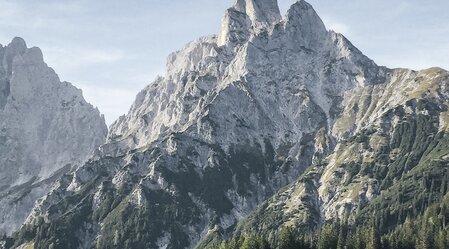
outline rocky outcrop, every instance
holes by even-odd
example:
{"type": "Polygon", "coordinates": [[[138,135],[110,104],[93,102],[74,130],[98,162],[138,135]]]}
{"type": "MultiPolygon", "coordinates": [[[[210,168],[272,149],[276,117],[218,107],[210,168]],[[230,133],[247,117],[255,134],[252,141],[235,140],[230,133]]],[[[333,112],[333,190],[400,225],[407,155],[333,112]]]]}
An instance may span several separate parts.
{"type": "Polygon", "coordinates": [[[378,225],[391,229],[405,221],[406,216],[411,219],[420,215],[415,208],[416,204],[429,206],[438,202],[445,193],[446,168],[449,163],[447,141],[449,96],[447,90],[449,82],[449,72],[439,68],[433,68],[420,71],[396,69],[387,74],[387,82],[375,85],[358,87],[350,91],[344,102],[345,107],[332,128],[333,135],[337,140],[337,144],[330,155],[310,166],[305,174],[264,203],[252,214],[238,225],[236,234],[262,234],[267,238],[274,239],[282,227],[300,227],[302,232],[310,232],[320,228],[324,223],[344,220],[353,226],[381,220],[385,223],[378,225]],[[433,182],[438,191],[429,191],[430,187],[422,184],[422,180],[433,182]],[[431,180],[424,180],[427,174],[431,180]]]}
{"type": "Polygon", "coordinates": [[[35,47],[27,48],[24,40],[20,38],[14,38],[10,44],[4,47],[0,45],[0,198],[0,231],[10,234],[20,227],[33,207],[35,201],[46,193],[59,176],[84,163],[94,150],[104,142],[107,130],[104,120],[98,110],[84,100],[81,91],[67,82],[61,82],[55,72],[44,63],[41,50],[35,47]]]}

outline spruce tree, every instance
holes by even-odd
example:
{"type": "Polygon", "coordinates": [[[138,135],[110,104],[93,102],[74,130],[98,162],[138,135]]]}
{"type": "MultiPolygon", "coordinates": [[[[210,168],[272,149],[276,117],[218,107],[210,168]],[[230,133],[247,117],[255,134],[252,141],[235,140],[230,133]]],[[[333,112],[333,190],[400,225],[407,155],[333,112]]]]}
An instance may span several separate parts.
{"type": "Polygon", "coordinates": [[[368,249],[381,249],[381,242],[379,233],[377,228],[373,225],[368,229],[369,234],[368,232],[366,247],[368,249]]]}
{"type": "Polygon", "coordinates": [[[279,240],[279,249],[294,249],[298,246],[297,245],[293,231],[291,227],[283,227],[280,233],[279,240]]]}
{"type": "Polygon", "coordinates": [[[241,245],[240,249],[258,249],[258,247],[257,242],[253,236],[247,236],[244,240],[243,244],[241,245]]]}
{"type": "Polygon", "coordinates": [[[416,241],[416,245],[415,248],[418,249],[432,249],[434,248],[433,241],[433,229],[427,224],[425,224],[418,234],[418,237],[416,241]]]}
{"type": "Polygon", "coordinates": [[[435,245],[437,249],[445,249],[449,247],[447,239],[446,232],[442,230],[440,230],[436,235],[435,241],[435,245]]]}
{"type": "Polygon", "coordinates": [[[319,238],[317,247],[319,248],[317,249],[333,249],[337,247],[338,239],[338,231],[336,231],[336,227],[332,225],[326,224],[322,229],[319,238]]]}
{"type": "Polygon", "coordinates": [[[347,231],[346,233],[347,225],[345,224],[343,224],[339,226],[339,230],[337,246],[336,248],[339,249],[344,249],[346,248],[347,240],[346,235],[347,237],[347,231]]]}

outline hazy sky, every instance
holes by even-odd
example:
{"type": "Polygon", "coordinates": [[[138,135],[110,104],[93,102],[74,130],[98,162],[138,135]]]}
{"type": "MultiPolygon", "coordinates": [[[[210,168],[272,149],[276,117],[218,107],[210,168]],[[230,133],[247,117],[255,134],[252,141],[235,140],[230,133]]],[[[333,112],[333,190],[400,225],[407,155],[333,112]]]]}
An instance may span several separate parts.
{"type": "MultiPolygon", "coordinates": [[[[86,99],[105,113],[108,124],[114,121],[118,116],[127,112],[137,93],[157,76],[164,74],[165,61],[168,54],[183,47],[186,43],[200,36],[218,33],[220,26],[220,21],[225,9],[233,4],[233,0],[136,0],[132,1],[114,0],[41,0],[37,1],[25,0],[0,0],[0,44],[8,44],[14,36],[24,37],[29,47],[36,46],[42,48],[47,64],[55,69],[62,80],[71,82],[83,90],[86,99]]],[[[438,66],[449,70],[449,0],[352,0],[309,0],[328,27],[346,35],[354,45],[379,64],[391,67],[407,67],[415,69],[438,66]]],[[[279,0],[281,10],[284,14],[288,8],[296,0],[279,0]]]]}

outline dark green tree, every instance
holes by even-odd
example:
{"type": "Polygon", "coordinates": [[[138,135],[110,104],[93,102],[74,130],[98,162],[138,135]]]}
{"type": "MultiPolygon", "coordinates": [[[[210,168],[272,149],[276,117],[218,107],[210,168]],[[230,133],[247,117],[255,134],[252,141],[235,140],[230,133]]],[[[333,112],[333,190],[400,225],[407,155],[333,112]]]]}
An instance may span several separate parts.
{"type": "Polygon", "coordinates": [[[298,246],[298,244],[296,240],[296,237],[291,227],[284,227],[283,229],[282,227],[279,237],[279,249],[296,249],[298,246]]]}
{"type": "Polygon", "coordinates": [[[336,226],[331,224],[327,224],[322,227],[321,234],[320,234],[317,247],[319,248],[317,249],[334,249],[337,247],[338,239],[338,230],[336,226]]]}
{"type": "Polygon", "coordinates": [[[381,241],[380,236],[378,230],[376,226],[372,225],[369,229],[368,227],[368,234],[366,240],[366,249],[382,249],[381,246],[381,241]]]}

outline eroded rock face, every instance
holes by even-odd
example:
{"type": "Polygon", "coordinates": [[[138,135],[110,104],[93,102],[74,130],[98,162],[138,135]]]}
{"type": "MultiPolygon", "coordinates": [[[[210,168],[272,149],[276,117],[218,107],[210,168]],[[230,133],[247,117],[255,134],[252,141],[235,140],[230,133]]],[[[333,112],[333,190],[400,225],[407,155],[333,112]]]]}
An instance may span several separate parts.
{"type": "MultiPolygon", "coordinates": [[[[396,97],[389,99],[388,91],[405,90],[400,87],[391,88],[400,71],[378,66],[350,43],[343,35],[328,31],[311,6],[303,0],[295,3],[282,20],[275,0],[240,0],[224,14],[221,34],[198,39],[168,58],[166,73],[140,92],[128,114],[121,117],[112,125],[107,141],[91,160],[72,174],[63,177],[51,192],[39,201],[27,221],[28,226],[25,230],[34,235],[32,241],[39,248],[72,245],[83,248],[192,248],[202,239],[229,233],[238,222],[251,213],[257,206],[284,186],[295,181],[311,164],[320,166],[306,174],[311,180],[305,184],[299,180],[285,191],[291,191],[276,201],[281,204],[285,201],[291,210],[300,211],[302,203],[311,211],[302,220],[318,223],[337,213],[342,213],[341,205],[346,199],[338,199],[339,190],[327,185],[327,175],[333,175],[332,161],[323,166],[325,157],[337,151],[335,146],[363,131],[366,125],[354,126],[352,122],[363,123],[365,119],[383,118],[384,104],[378,107],[367,100],[378,95],[372,89],[386,92],[382,98],[396,106],[396,97]],[[353,107],[358,100],[363,101],[368,109],[364,110],[353,107]],[[300,200],[304,197],[308,200],[312,197],[311,205],[300,200]]],[[[364,201],[370,201],[379,193],[375,181],[369,181],[361,187],[364,201]]],[[[409,76],[407,82],[417,82],[415,76],[409,76]]]]}
{"type": "MultiPolygon", "coordinates": [[[[337,219],[346,220],[351,224],[357,222],[367,222],[371,219],[382,217],[388,213],[391,227],[402,223],[408,215],[413,216],[411,209],[412,202],[421,202],[423,187],[416,183],[423,180],[423,171],[432,176],[432,181],[439,182],[447,178],[448,149],[447,144],[448,139],[449,97],[447,90],[449,82],[449,73],[439,67],[418,71],[399,69],[393,70],[388,74],[385,83],[357,87],[348,92],[343,102],[345,107],[334,124],[331,132],[338,143],[328,156],[309,167],[307,173],[271,198],[248,218],[240,223],[237,230],[244,233],[258,232],[269,238],[276,237],[277,230],[268,228],[286,226],[301,227],[302,231],[309,231],[319,228],[323,223],[337,219]],[[414,198],[399,197],[406,194],[414,198]]],[[[439,198],[428,197],[424,197],[436,202],[439,198]]]]}
{"type": "Polygon", "coordinates": [[[22,225],[31,210],[35,201],[46,193],[55,180],[56,176],[75,168],[85,162],[95,149],[104,142],[107,130],[104,120],[98,110],[84,100],[81,91],[67,82],[61,82],[55,72],[44,63],[41,50],[35,47],[27,48],[24,40],[20,38],[14,38],[10,44],[4,47],[0,45],[0,198],[0,231],[10,234],[22,225]]]}
{"type": "Polygon", "coordinates": [[[237,0],[233,7],[227,10],[223,18],[221,31],[218,37],[217,44],[220,46],[228,44],[245,42],[251,34],[256,34],[268,28],[281,20],[281,16],[277,2],[272,0],[237,0]]]}

